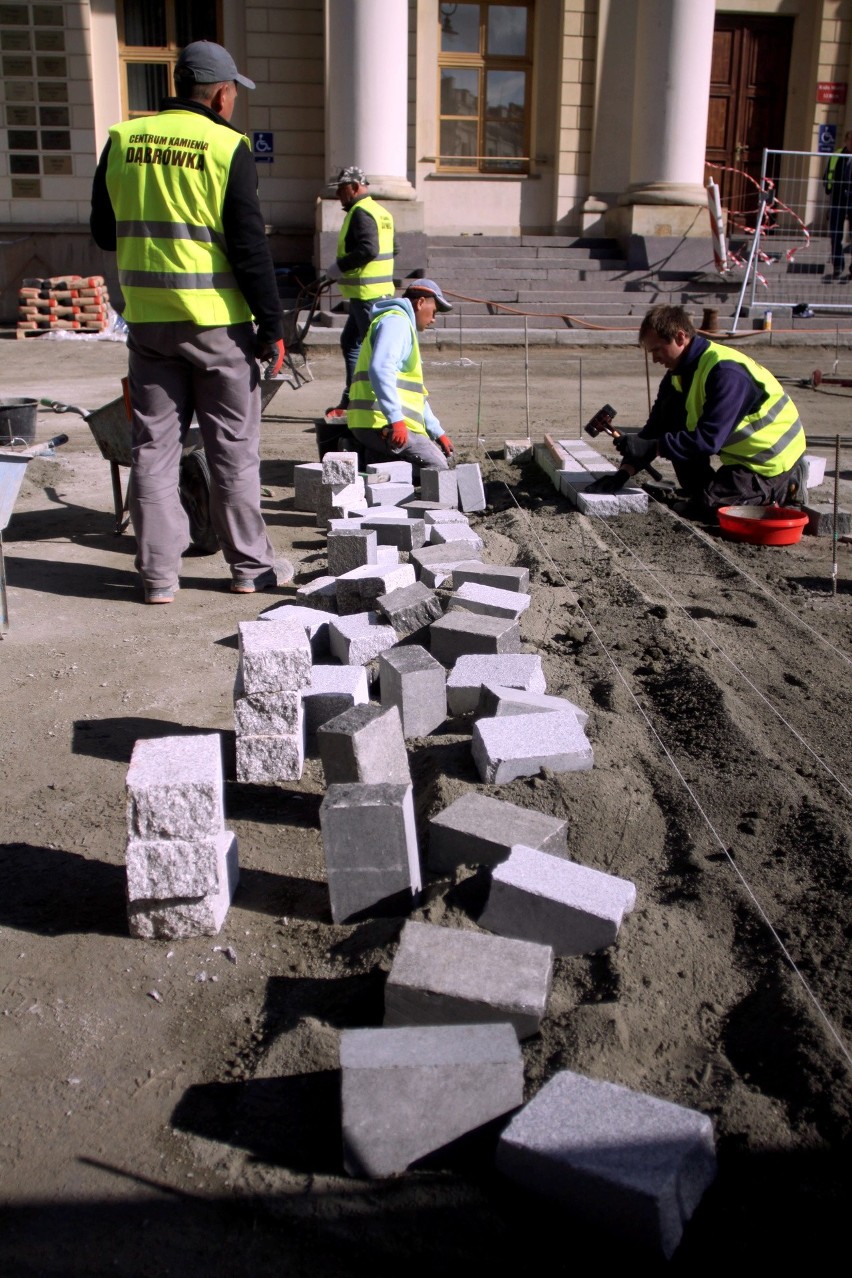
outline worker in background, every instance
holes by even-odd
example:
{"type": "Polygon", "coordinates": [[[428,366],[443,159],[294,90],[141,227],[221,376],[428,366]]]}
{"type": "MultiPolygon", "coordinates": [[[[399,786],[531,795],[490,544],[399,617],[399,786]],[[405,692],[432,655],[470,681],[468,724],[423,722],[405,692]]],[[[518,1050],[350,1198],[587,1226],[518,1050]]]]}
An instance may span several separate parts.
{"type": "Polygon", "coordinates": [[[129,382],[132,416],[131,514],[137,542],[136,565],[142,577],[147,604],[171,604],[178,586],[181,554],[190,546],[188,521],[178,494],[180,453],[194,412],[197,417],[211,474],[211,519],[231,574],[230,589],[239,594],[269,589],[290,579],[293,567],[282,559],[276,566],[260,507],[259,447],[261,406],[259,361],[283,361],[281,305],[257,192],[255,165],[247,138],[230,124],[239,85],[253,90],[254,82],[239,74],[232,56],[219,44],[201,41],[186,46],[175,68],[175,97],[164,100],[159,113],[113,125],[93,182],[91,231],[100,248],[116,251],[128,332],[129,382]]]}
{"type": "Polygon", "coordinates": [[[708,340],[697,333],[684,308],[661,304],[648,311],[639,329],[639,344],[666,372],[647,423],[637,434],[620,436],[615,443],[623,458],[620,469],[589,485],[588,492],[616,492],[659,455],[670,460],[687,501],[678,512],[703,519],[724,505],[806,504],[805,434],[796,407],[776,378],[765,368],[740,351],[708,340]],[[715,454],[723,464],[716,470],[710,463],[715,454]]]}
{"type": "Polygon", "coordinates": [[[823,177],[824,188],[830,199],[829,212],[829,231],[832,260],[832,274],[823,277],[827,281],[849,281],[852,271],[846,274],[844,249],[845,227],[847,220],[852,227],[852,130],[846,132],[843,147],[832,154],[827,163],[823,177]]]}
{"type": "Polygon", "coordinates": [[[328,189],[334,190],[346,214],[339,233],[335,262],[323,271],[318,282],[335,281],[341,294],[348,302],[348,315],[340,339],[345,366],[345,387],[338,405],[326,410],[325,421],[346,424],[351,384],[361,344],[370,322],[370,311],[374,301],[394,295],[393,265],[397,249],[394,237],[394,223],[391,214],[370,196],[368,179],[360,167],[352,165],[343,169],[329,181],[328,189]]]}
{"type": "Polygon", "coordinates": [[[446,470],[455,448],[430,408],[424,381],[418,335],[434,322],[436,311],[449,312],[452,308],[435,281],[418,278],[407,288],[402,298],[381,300],[373,305],[371,321],[361,347],[352,382],[352,395],[349,406],[348,427],[358,443],[364,447],[367,461],[406,460],[412,463],[415,479],[423,466],[446,470]]]}

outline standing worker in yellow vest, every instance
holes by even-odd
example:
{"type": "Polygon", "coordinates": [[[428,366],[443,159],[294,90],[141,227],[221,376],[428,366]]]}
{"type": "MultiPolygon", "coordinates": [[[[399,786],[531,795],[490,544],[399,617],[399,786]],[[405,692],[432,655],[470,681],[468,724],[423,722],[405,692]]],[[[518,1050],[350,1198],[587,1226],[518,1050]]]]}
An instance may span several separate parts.
{"type": "Polygon", "coordinates": [[[373,303],[394,293],[393,267],[397,249],[394,237],[394,223],[391,214],[370,196],[368,179],[360,167],[350,165],[331,178],[327,189],[334,190],[346,214],[339,233],[335,262],[324,271],[320,279],[336,282],[341,294],[348,302],[348,316],[341,335],[340,343],[346,370],[345,388],[338,405],[326,410],[326,422],[346,424],[351,384],[361,344],[370,322],[370,311],[373,303]]]}
{"type": "Polygon", "coordinates": [[[176,97],[164,100],[159,113],[116,124],[111,129],[93,182],[91,228],[99,247],[115,251],[127,325],[132,427],[131,515],[137,542],[136,565],[142,577],[147,604],[171,604],[178,586],[181,554],[190,546],[189,523],[179,497],[179,468],[183,444],[194,413],[197,417],[211,474],[211,519],[231,575],[230,590],[247,594],[276,587],[292,577],[292,565],[275,560],[260,508],[260,361],[283,360],[283,323],[274,270],[258,196],[255,165],[247,138],[230,124],[239,84],[253,90],[254,82],[239,74],[232,56],[219,44],[199,40],[182,50],[175,69],[176,97]]]}
{"type": "Polygon", "coordinates": [[[687,312],[679,306],[660,305],[649,309],[639,329],[639,343],[653,359],[667,370],[646,425],[635,435],[622,435],[615,442],[624,459],[619,470],[589,485],[588,492],[616,492],[658,456],[670,459],[686,500],[677,513],[703,518],[724,505],[803,505],[807,502],[804,430],[794,403],[771,372],[737,349],[713,342],[697,333],[687,312]],[[714,470],[710,458],[718,454],[722,466],[714,470]]]}

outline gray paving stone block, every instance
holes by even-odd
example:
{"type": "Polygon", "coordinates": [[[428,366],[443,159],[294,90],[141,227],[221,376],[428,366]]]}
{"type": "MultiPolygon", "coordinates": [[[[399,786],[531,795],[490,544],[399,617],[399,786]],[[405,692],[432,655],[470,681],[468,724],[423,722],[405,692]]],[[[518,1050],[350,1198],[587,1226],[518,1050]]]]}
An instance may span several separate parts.
{"type": "Polygon", "coordinates": [[[485,683],[497,683],[504,686],[518,688],[537,693],[545,693],[546,683],[542,668],[541,657],[537,654],[496,654],[492,655],[472,655],[460,657],[450,673],[447,682],[448,707],[451,714],[462,714],[475,711],[478,705],[481,687],[485,683]]]}
{"type": "Polygon", "coordinates": [[[327,527],[327,532],[336,531],[356,531],[361,528],[363,522],[367,515],[366,514],[345,518],[335,518],[329,519],[327,527]]]}
{"type": "Polygon", "coordinates": [[[239,877],[237,841],[230,832],[225,831],[222,839],[218,840],[217,889],[199,898],[177,898],[167,901],[139,901],[128,903],[128,921],[130,936],[142,939],[181,939],[197,936],[218,934],[225,920],[239,877]]]}
{"type": "Polygon", "coordinates": [[[337,578],[337,597],[338,609],[341,616],[367,611],[375,607],[376,599],[394,590],[413,584],[416,580],[414,567],[410,564],[384,565],[367,564],[349,571],[337,578]]]}
{"type": "Polygon", "coordinates": [[[464,794],[429,821],[428,865],[437,872],[452,872],[464,865],[481,865],[491,868],[506,860],[515,844],[522,844],[559,856],[567,856],[567,821],[532,809],[526,809],[506,801],[471,791],[464,794]]]}
{"type": "Polygon", "coordinates": [[[381,700],[383,707],[395,706],[400,714],[404,738],[424,737],[441,725],[447,717],[446,676],[444,669],[425,649],[417,645],[403,645],[379,656],[379,673],[381,700]]]}
{"type": "Polygon", "coordinates": [[[313,667],[311,682],[302,691],[305,720],[305,730],[308,741],[313,741],[320,726],[356,705],[365,704],[369,701],[369,689],[366,671],[363,665],[336,665],[317,665],[313,667]]]}
{"type": "Polygon", "coordinates": [[[566,1204],[611,1235],[672,1258],[687,1225],[717,1173],[712,1121],[704,1114],[616,1084],[564,1071],[556,1074],[510,1122],[499,1139],[496,1160],[498,1170],[526,1189],[566,1204]]]}
{"type": "Polygon", "coordinates": [[[454,523],[449,524],[438,523],[430,526],[429,545],[443,545],[441,544],[464,542],[468,543],[475,552],[482,551],[484,546],[482,539],[472,528],[454,523]]]}
{"type": "Polygon", "coordinates": [[[400,510],[393,519],[385,517],[372,522],[369,517],[364,522],[364,527],[374,531],[379,545],[391,545],[401,550],[408,551],[422,547],[425,542],[425,525],[423,521],[410,518],[400,510]]]}
{"type": "Polygon", "coordinates": [[[520,1040],[538,1032],[546,1007],[552,980],[554,956],[550,946],[410,920],[405,923],[386,984],[384,1025],[388,1026],[449,1024],[510,1023],[520,1040]]]}
{"type": "Polygon", "coordinates": [[[426,508],[423,513],[424,523],[429,526],[448,524],[454,524],[469,528],[469,519],[467,515],[456,508],[446,507],[423,503],[426,508]]]}
{"type": "Polygon", "coordinates": [[[523,845],[515,845],[506,861],[492,869],[490,892],[486,905],[478,921],[480,926],[501,935],[548,944],[560,955],[579,955],[602,950],[615,942],[624,917],[635,906],[636,890],[632,882],[523,845]]]}
{"type": "Polygon", "coordinates": [[[381,475],[388,475],[392,483],[412,483],[413,474],[411,463],[406,461],[387,461],[376,463],[368,463],[366,468],[368,474],[381,475]]]}
{"type": "Polygon", "coordinates": [[[379,545],[377,548],[377,564],[384,566],[388,566],[400,563],[400,552],[396,547],[389,545],[379,545]]]}
{"type": "Polygon", "coordinates": [[[356,530],[334,530],[329,528],[327,536],[327,558],[329,575],[338,577],[358,567],[377,563],[377,539],[375,531],[362,527],[356,530]]]}
{"type": "Polygon", "coordinates": [[[456,540],[451,542],[438,545],[428,545],[411,553],[411,561],[417,569],[418,576],[422,578],[422,569],[428,567],[450,565],[451,567],[458,563],[481,560],[482,554],[476,550],[472,551],[470,541],[456,540]]]}
{"type": "Polygon", "coordinates": [[[306,632],[314,659],[329,653],[329,621],[337,614],[317,607],[311,607],[301,604],[287,603],[272,608],[258,616],[258,621],[279,621],[296,622],[302,625],[306,632]]]}
{"type": "Polygon", "coordinates": [[[479,701],[475,714],[477,718],[496,718],[511,715],[537,713],[574,713],[581,728],[585,726],[589,717],[586,711],[566,698],[532,693],[495,684],[482,684],[479,701]]]}
{"type": "Polygon", "coordinates": [[[408,914],[421,890],[421,879],[412,786],[382,783],[378,784],[330,784],[320,807],[320,821],[326,865],[332,917],[338,923],[372,914],[408,914]]]}
{"type": "Polygon", "coordinates": [[[462,610],[482,615],[509,618],[517,621],[530,606],[531,600],[530,595],[516,591],[508,591],[495,587],[474,582],[463,582],[456,590],[449,600],[448,607],[449,611],[462,610]]]}
{"type": "Polygon", "coordinates": [[[338,618],[329,625],[330,646],[332,655],[344,665],[363,665],[398,643],[398,636],[392,627],[383,623],[372,610],[338,618]]]}
{"type": "Polygon", "coordinates": [[[229,832],[221,831],[218,835],[193,840],[181,839],[128,839],[126,850],[126,874],[127,896],[130,902],[179,898],[199,898],[218,890],[218,866],[221,859],[220,842],[225,839],[227,845],[233,837],[229,832]]]}
{"type": "Polygon", "coordinates": [[[532,443],[531,439],[527,438],[526,439],[508,440],[504,441],[504,449],[503,454],[506,461],[518,463],[532,459],[533,454],[532,443]]]}
{"type": "MultiPolygon", "coordinates": [[[[803,508],[803,513],[808,516],[808,523],[805,530],[808,534],[816,536],[832,536],[834,532],[834,510],[833,503],[819,504],[810,502],[807,506],[803,508]]],[[[836,531],[838,535],[852,533],[852,513],[846,509],[838,506],[836,531]]]]}
{"type": "Polygon", "coordinates": [[[416,490],[413,484],[388,482],[372,484],[368,481],[366,487],[366,497],[370,508],[381,507],[394,507],[413,495],[416,490]]]}
{"type": "Polygon", "coordinates": [[[293,506],[296,511],[309,512],[315,513],[318,500],[318,492],[322,484],[322,462],[312,462],[295,465],[293,470],[294,486],[294,493],[293,506]]]}
{"type": "Polygon", "coordinates": [[[476,720],[472,733],[472,755],[481,777],[486,783],[501,784],[520,777],[537,775],[542,767],[557,772],[589,771],[593,765],[593,749],[575,715],[569,712],[549,714],[544,730],[540,713],[511,715],[499,718],[476,720]]]}
{"type": "Polygon", "coordinates": [[[422,581],[414,583],[378,597],[376,604],[377,611],[394,629],[400,638],[411,635],[429,625],[443,614],[443,603],[422,581]]]}
{"type": "Polygon", "coordinates": [[[458,503],[461,510],[468,513],[484,510],[486,506],[485,493],[479,463],[460,463],[455,468],[454,473],[457,481],[458,491],[458,503]]]}
{"type": "Polygon", "coordinates": [[[296,593],[302,605],[308,607],[313,607],[328,612],[336,613],[337,609],[336,589],[337,578],[329,575],[322,575],[297,588],[296,593]]]}
{"type": "Polygon", "coordinates": [[[400,1173],[417,1160],[517,1107],[523,1099],[523,1062],[514,1029],[508,1024],[413,1027],[343,1030],[340,1047],[344,1163],[351,1175],[381,1177],[400,1173]]]}
{"type": "Polygon", "coordinates": [[[524,567],[485,564],[475,560],[454,565],[452,574],[453,588],[457,590],[467,581],[504,590],[529,593],[529,570],[524,567]]]}
{"type": "Polygon", "coordinates": [[[302,731],[302,690],[245,694],[241,675],[238,670],[234,687],[234,708],[235,728],[238,735],[275,735],[302,731]]]}
{"type": "Polygon", "coordinates": [[[456,610],[433,622],[429,632],[429,641],[431,654],[446,666],[453,666],[462,655],[519,653],[521,648],[519,623],[508,618],[481,616],[462,610],[456,610]]]}
{"type": "Polygon", "coordinates": [[[450,581],[452,574],[452,564],[426,566],[419,570],[417,579],[430,589],[436,589],[450,581]]]}
{"type": "Polygon", "coordinates": [[[355,482],[346,485],[334,484],[321,484],[317,492],[316,517],[316,527],[326,529],[330,520],[341,517],[346,518],[353,514],[364,514],[367,510],[366,493],[363,479],[359,476],[355,482]]]}
{"type": "Polygon", "coordinates": [[[312,660],[312,652],[304,626],[297,620],[280,621],[246,621],[239,624],[239,666],[246,696],[254,693],[298,689],[309,683],[312,660]]]}
{"type": "Polygon", "coordinates": [[[141,739],[135,743],[126,777],[127,805],[126,814],[128,837],[144,839],[194,839],[218,836],[224,827],[223,782],[220,733],[211,733],[141,739]]]}
{"type": "Polygon", "coordinates": [[[341,488],[356,484],[358,479],[358,457],[356,452],[329,452],[324,454],[321,462],[322,468],[322,483],[326,486],[334,486],[341,488]]]}
{"type": "Polygon", "coordinates": [[[327,785],[352,783],[377,784],[384,782],[400,785],[409,784],[411,779],[400,714],[397,706],[370,703],[356,705],[321,725],[316,734],[327,785]]]}
{"type": "Polygon", "coordinates": [[[304,770],[305,736],[303,718],[301,730],[292,733],[273,735],[236,735],[236,780],[242,783],[272,784],[284,781],[300,779],[304,770]]]}
{"type": "Polygon", "coordinates": [[[401,508],[412,518],[421,518],[426,519],[429,512],[442,512],[457,511],[457,505],[448,505],[437,502],[414,497],[401,503],[401,508]]]}
{"type": "Polygon", "coordinates": [[[447,506],[458,507],[458,486],[456,476],[456,470],[440,470],[429,467],[422,467],[420,473],[420,481],[421,499],[435,502],[447,506]]]}
{"type": "Polygon", "coordinates": [[[603,518],[609,518],[616,517],[619,513],[619,504],[617,495],[602,493],[585,494],[579,490],[575,490],[575,496],[573,503],[581,514],[596,516],[603,518]]]}

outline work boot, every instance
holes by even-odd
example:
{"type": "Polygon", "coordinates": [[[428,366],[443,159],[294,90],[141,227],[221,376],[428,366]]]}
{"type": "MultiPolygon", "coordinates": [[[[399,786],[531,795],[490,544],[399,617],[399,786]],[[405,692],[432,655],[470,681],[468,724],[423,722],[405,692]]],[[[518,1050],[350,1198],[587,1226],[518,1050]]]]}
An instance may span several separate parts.
{"type": "Polygon", "coordinates": [[[788,506],[797,506],[802,508],[808,504],[807,474],[808,466],[803,455],[792,469],[785,499],[783,505],[788,506]]]}

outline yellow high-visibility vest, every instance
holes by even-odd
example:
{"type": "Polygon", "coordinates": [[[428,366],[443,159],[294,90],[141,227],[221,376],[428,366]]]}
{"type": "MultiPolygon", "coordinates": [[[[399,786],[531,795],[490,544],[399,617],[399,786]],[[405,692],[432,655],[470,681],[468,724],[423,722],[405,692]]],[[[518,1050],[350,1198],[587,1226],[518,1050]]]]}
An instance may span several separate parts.
{"type": "Polygon", "coordinates": [[[414,433],[428,436],[424,423],[424,406],[427,394],[423,381],[422,363],[416,329],[402,306],[387,308],[372,321],[362,342],[350,390],[347,421],[350,429],[383,429],[390,424],[378,405],[376,394],[369,378],[369,369],[375,336],[378,328],[388,315],[401,315],[411,327],[413,338],[410,355],[397,373],[396,384],[403,412],[403,419],[408,430],[414,433]]]}
{"type": "Polygon", "coordinates": [[[118,275],[125,301],[124,318],[130,323],[155,322],[190,322],[203,327],[217,327],[251,320],[251,310],[234,277],[225,249],[222,214],[231,161],[238,145],[250,145],[246,137],[195,112],[176,109],[140,119],[118,123],[111,128],[106,183],[116,218],[118,275]]]}
{"type": "Polygon", "coordinates": [[[343,275],[338,282],[338,287],[343,297],[372,301],[393,295],[394,223],[391,214],[382,206],[368,196],[358,200],[347,212],[338,237],[337,257],[342,258],[346,254],[345,242],[352,216],[356,209],[361,210],[373,218],[377,227],[379,247],[378,255],[364,266],[343,275]]]}
{"type": "MultiPolygon", "coordinates": [[[[757,411],[742,418],[731,433],[719,454],[721,462],[726,465],[741,465],[767,478],[778,476],[790,470],[806,449],[805,433],[794,404],[773,375],[739,350],[711,342],[698,361],[686,398],[686,428],[694,433],[704,408],[707,379],[712,369],[723,360],[743,365],[766,394],[757,411]]],[[[682,391],[681,379],[674,373],[671,381],[675,390],[682,391]]]]}

